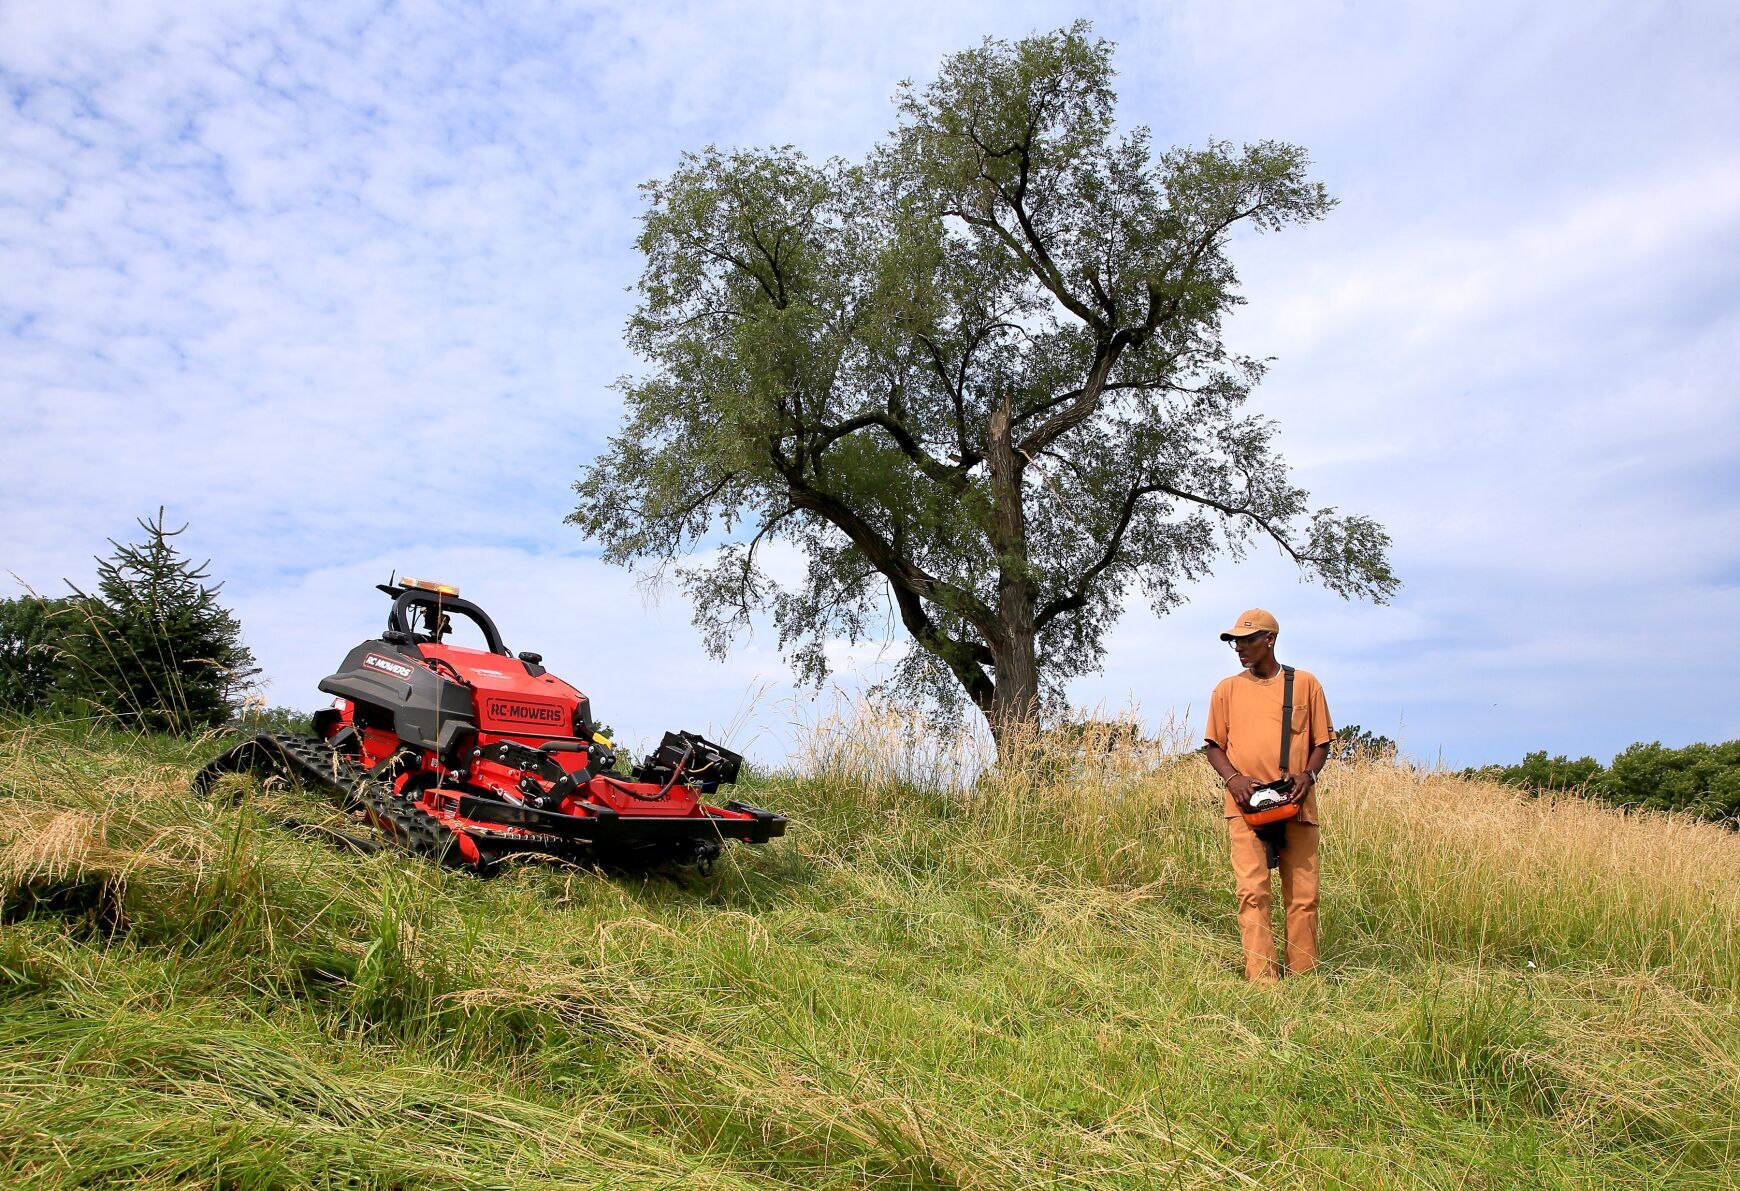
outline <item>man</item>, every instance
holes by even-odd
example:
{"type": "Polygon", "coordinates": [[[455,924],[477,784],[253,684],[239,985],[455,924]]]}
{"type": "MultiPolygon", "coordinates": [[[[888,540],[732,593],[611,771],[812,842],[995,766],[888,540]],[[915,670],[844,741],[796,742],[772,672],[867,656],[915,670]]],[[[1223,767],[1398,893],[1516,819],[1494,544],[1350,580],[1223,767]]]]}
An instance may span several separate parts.
{"type": "Polygon", "coordinates": [[[1273,652],[1279,629],[1277,619],[1262,609],[1243,612],[1231,628],[1219,635],[1236,650],[1243,671],[1220,682],[1211,695],[1205,753],[1227,788],[1223,811],[1228,825],[1247,980],[1274,983],[1282,975],[1270,921],[1270,880],[1264,843],[1242,817],[1239,804],[1250,799],[1253,788],[1288,776],[1293,797],[1301,802],[1299,816],[1287,821],[1278,864],[1285,910],[1287,970],[1298,975],[1317,964],[1318,847],[1319,829],[1313,787],[1326,758],[1333,731],[1322,687],[1311,673],[1295,669],[1288,771],[1281,771],[1281,738],[1284,673],[1273,652]]]}

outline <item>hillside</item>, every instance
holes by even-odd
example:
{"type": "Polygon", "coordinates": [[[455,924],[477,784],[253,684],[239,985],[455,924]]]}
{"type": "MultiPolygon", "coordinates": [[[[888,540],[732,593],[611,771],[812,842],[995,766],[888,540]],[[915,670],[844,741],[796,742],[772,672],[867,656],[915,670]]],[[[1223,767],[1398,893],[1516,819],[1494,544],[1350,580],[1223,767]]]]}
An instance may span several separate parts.
{"type": "Polygon", "coordinates": [[[1504,788],[1377,763],[1325,773],[1324,970],[1269,991],[1242,983],[1213,774],[1193,754],[1116,767],[1062,761],[963,798],[897,781],[870,733],[816,749],[803,775],[761,779],[751,798],[793,815],[791,836],[762,851],[735,850],[710,878],[629,878],[529,865],[484,882],[389,854],[358,858],[274,824],[315,813],[293,795],[236,784],[237,804],[192,800],[186,782],[205,745],[15,725],[0,734],[0,1181],[23,1186],[652,1187],[1734,1186],[1740,1157],[1740,834],[1664,818],[1628,817],[1579,801],[1524,801],[1504,788]]]}

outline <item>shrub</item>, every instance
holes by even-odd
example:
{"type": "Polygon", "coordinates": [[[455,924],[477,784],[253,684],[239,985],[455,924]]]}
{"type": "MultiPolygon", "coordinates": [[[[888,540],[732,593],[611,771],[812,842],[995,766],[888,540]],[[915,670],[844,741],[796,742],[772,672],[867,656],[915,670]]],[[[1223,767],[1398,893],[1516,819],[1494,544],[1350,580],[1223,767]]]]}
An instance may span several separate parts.
{"type": "Polygon", "coordinates": [[[1526,755],[1520,764],[1513,766],[1490,766],[1468,772],[1470,776],[1479,776],[1539,792],[1582,791],[1603,771],[1603,767],[1593,757],[1587,756],[1572,760],[1563,755],[1548,756],[1544,749],[1526,755]]]}
{"type": "Polygon", "coordinates": [[[1617,805],[1669,811],[1686,811],[1709,820],[1740,821],[1740,739],[1715,745],[1695,744],[1679,749],[1666,748],[1659,742],[1634,744],[1618,755],[1594,784],[1601,797],[1617,805]]]}
{"type": "Polygon", "coordinates": [[[238,716],[232,720],[230,726],[251,733],[269,733],[273,732],[307,734],[313,732],[313,713],[295,708],[283,706],[266,706],[263,702],[243,706],[238,716]]]}
{"type": "Polygon", "coordinates": [[[1464,771],[1465,776],[1486,778],[1540,793],[1568,792],[1596,798],[1613,805],[1636,809],[1686,813],[1713,822],[1740,823],[1740,739],[1714,745],[1698,743],[1674,750],[1657,742],[1632,744],[1605,767],[1588,755],[1571,761],[1565,755],[1550,756],[1543,750],[1530,753],[1516,766],[1489,766],[1464,771]]]}
{"type": "Polygon", "coordinates": [[[63,649],[75,626],[84,624],[80,603],[72,598],[48,599],[32,594],[0,601],[0,710],[28,713],[58,709],[77,699],[75,673],[63,649]]]}
{"type": "Polygon", "coordinates": [[[1394,760],[1398,750],[1396,743],[1389,738],[1363,729],[1358,723],[1339,728],[1329,746],[1331,759],[1346,762],[1365,760],[1394,760]]]}

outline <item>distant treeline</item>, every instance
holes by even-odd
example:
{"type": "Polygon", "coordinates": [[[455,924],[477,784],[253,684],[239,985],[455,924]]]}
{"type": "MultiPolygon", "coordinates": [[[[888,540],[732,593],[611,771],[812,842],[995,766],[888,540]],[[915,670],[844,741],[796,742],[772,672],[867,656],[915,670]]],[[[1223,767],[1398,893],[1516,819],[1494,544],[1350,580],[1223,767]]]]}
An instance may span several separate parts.
{"type": "Polygon", "coordinates": [[[1494,765],[1465,770],[1463,775],[1493,780],[1538,792],[1570,792],[1585,795],[1620,807],[1688,813],[1703,819],[1740,826],[1740,739],[1717,744],[1693,744],[1676,750],[1657,742],[1632,744],[1604,767],[1590,755],[1572,760],[1563,755],[1549,756],[1544,750],[1527,754],[1519,765],[1507,766],[1494,765]]]}

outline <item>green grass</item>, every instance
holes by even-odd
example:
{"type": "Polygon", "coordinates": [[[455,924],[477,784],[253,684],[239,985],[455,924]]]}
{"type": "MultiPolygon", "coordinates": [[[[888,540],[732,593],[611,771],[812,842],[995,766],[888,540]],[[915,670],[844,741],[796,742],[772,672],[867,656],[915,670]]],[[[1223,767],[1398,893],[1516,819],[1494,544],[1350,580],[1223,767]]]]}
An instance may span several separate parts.
{"type": "Polygon", "coordinates": [[[216,746],[17,724],[0,734],[0,1183],[25,1186],[400,1187],[738,1187],[1735,1186],[1740,1157],[1740,837],[1715,827],[1514,796],[1502,788],[1377,764],[1331,769],[1325,777],[1324,969],[1271,991],[1243,984],[1214,776],[1193,756],[1112,766],[1057,762],[982,783],[971,798],[926,787],[924,743],[868,725],[812,752],[799,775],[761,779],[748,797],[792,814],[791,835],[764,849],[731,851],[713,876],[628,878],[531,865],[483,882],[388,853],[359,859],[273,825],[298,796],[236,782],[236,802],[192,800],[186,779],[216,746]]]}

